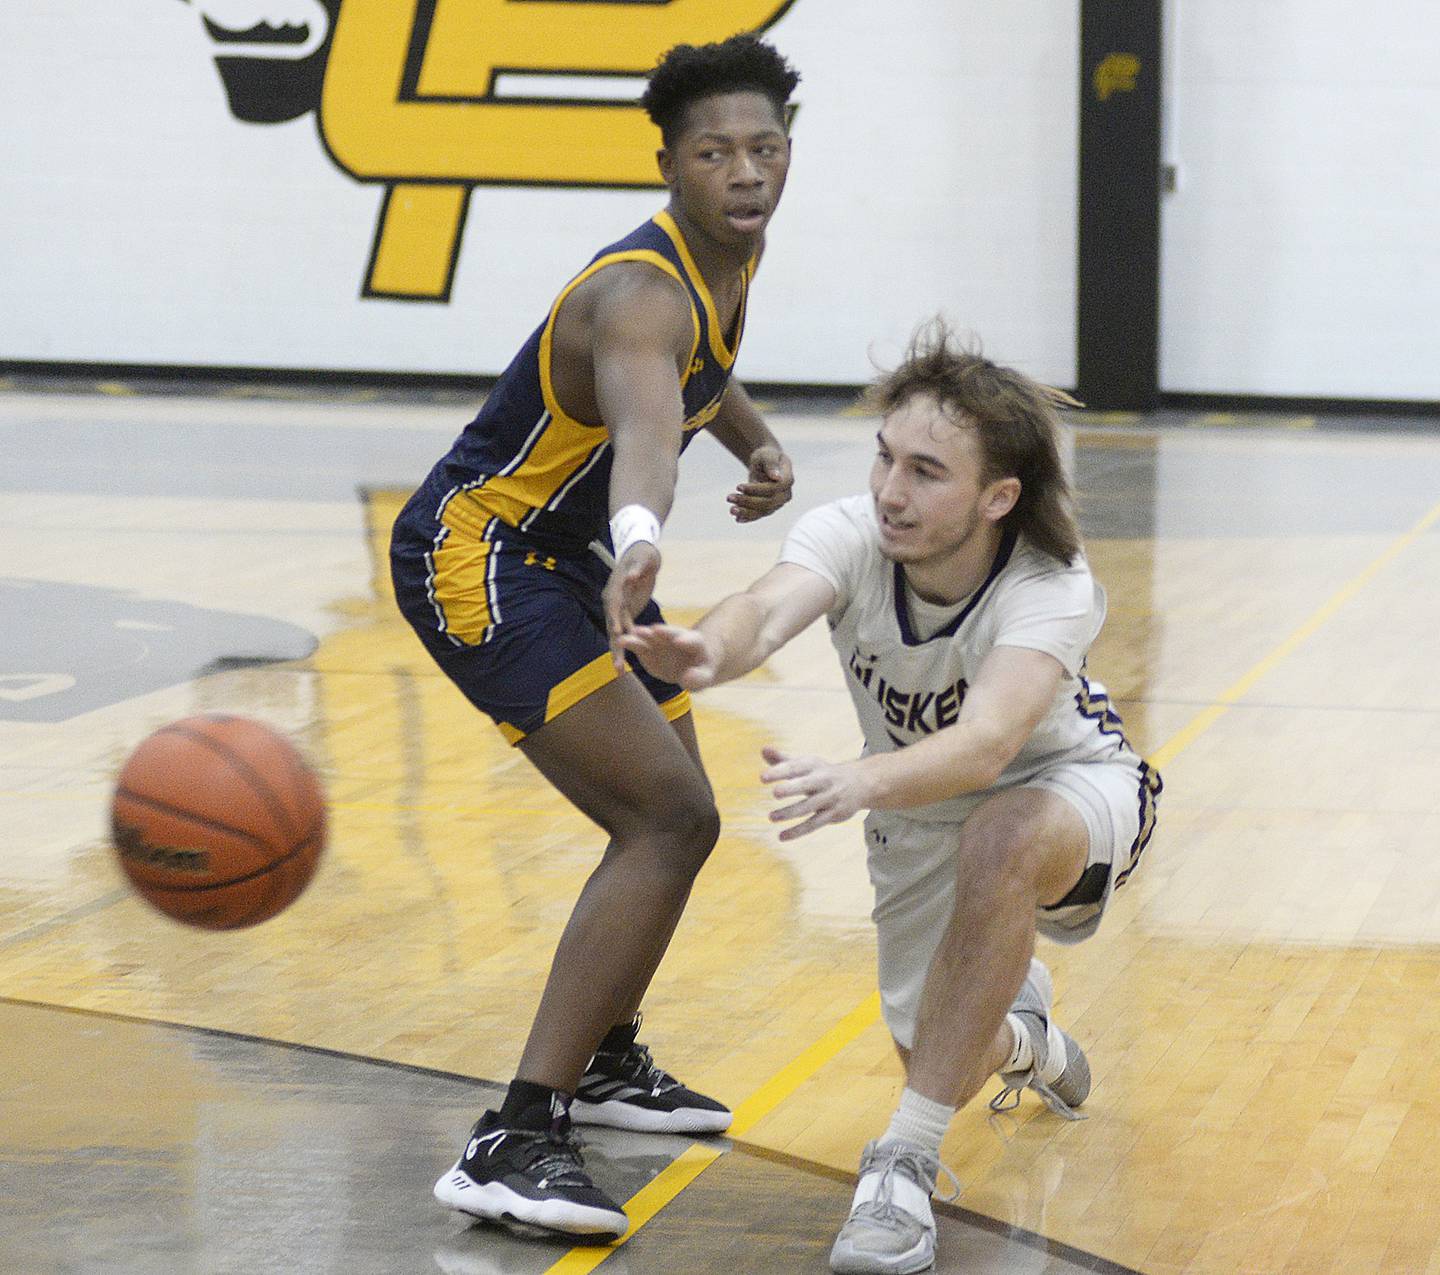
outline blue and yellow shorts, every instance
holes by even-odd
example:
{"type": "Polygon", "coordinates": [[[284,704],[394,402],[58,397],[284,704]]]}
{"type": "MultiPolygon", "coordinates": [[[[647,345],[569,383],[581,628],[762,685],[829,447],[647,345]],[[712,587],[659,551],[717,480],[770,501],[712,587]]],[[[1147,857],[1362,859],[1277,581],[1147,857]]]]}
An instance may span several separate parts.
{"type": "MultiPolygon", "coordinates": [[[[564,555],[530,542],[496,518],[480,525],[441,525],[430,515],[431,502],[413,499],[396,521],[391,540],[392,577],[398,606],[443,671],[477,707],[490,716],[512,745],[617,677],[606,634],[601,596],[611,568],[590,550],[564,555]]],[[[683,688],[653,677],[632,659],[630,665],[668,720],[673,721],[690,711],[690,696],[683,688]]],[[[663,623],[660,609],[652,600],[636,619],[641,624],[663,623]]]]}

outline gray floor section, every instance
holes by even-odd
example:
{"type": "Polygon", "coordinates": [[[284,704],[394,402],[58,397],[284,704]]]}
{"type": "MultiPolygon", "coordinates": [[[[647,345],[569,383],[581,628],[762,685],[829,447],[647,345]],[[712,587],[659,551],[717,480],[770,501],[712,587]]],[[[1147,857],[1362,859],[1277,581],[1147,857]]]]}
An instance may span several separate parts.
{"type": "MultiPolygon", "coordinates": [[[[118,1072],[139,1065],[149,1087],[118,1083],[77,1070],[7,1086],[0,1107],[0,1270],[12,1275],[256,1275],[273,1271],[359,1275],[446,1271],[527,1275],[547,1270],[567,1248],[518,1238],[440,1207],[430,1195],[433,1182],[453,1161],[473,1121],[501,1092],[492,1084],[251,1039],[0,1002],[0,1026],[14,1046],[32,1033],[80,1035],[74,1053],[106,1058],[118,1072]]],[[[684,1139],[587,1130],[587,1160],[597,1179],[623,1200],[691,1144],[684,1139]]]]}
{"type": "MultiPolygon", "coordinates": [[[[523,1238],[443,1209],[430,1196],[433,1180],[452,1163],[475,1117],[501,1094],[492,1083],[238,1036],[0,1000],[0,1061],[45,1058],[45,1066],[7,1065],[8,1082],[0,1094],[0,1270],[9,1275],[255,1275],[272,1272],[349,1275],[541,1275],[566,1255],[566,1245],[523,1238]]],[[[848,1208],[853,1184],[834,1170],[738,1144],[602,1263],[602,1275],[785,1275],[827,1271],[829,1245],[848,1208]]],[[[1084,1271],[1118,1273],[1125,1269],[956,1207],[937,1207],[941,1251],[937,1271],[990,1275],[1068,1275],[1084,1271]]],[[[598,1181],[620,1200],[628,1199],[690,1145],[690,1139],[586,1129],[587,1163],[598,1181]]]]}

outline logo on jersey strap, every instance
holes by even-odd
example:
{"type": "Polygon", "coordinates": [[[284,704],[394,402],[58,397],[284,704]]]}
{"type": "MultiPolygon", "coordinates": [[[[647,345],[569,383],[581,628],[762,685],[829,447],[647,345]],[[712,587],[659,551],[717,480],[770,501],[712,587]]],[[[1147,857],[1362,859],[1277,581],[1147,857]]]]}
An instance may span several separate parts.
{"type": "Polygon", "coordinates": [[[791,6],[790,0],[381,0],[180,0],[198,11],[234,115],[248,123],[283,123],[316,109],[322,141],[335,164],[358,181],[379,184],[386,189],[361,289],[362,296],[443,302],[449,299],[471,191],[478,185],[659,188],[656,131],[638,104],[642,79],[670,46],[720,41],[739,31],[767,29],[791,6]]]}

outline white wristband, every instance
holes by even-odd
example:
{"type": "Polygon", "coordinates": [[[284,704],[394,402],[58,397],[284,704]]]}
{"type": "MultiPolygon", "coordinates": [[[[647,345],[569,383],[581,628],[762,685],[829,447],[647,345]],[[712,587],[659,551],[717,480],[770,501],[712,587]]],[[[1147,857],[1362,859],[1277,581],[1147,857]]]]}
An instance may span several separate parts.
{"type": "Polygon", "coordinates": [[[619,509],[610,519],[610,529],[615,559],[618,563],[630,547],[638,542],[644,541],[658,546],[660,531],[660,520],[649,508],[638,504],[629,504],[619,509]]]}

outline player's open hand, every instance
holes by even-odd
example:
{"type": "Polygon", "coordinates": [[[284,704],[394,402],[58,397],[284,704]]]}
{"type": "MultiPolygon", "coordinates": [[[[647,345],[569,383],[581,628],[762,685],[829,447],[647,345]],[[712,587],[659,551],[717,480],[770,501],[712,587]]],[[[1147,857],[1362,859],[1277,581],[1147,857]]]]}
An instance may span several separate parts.
{"type": "Polygon", "coordinates": [[[619,643],[620,638],[634,629],[634,619],[650,600],[657,578],[661,560],[658,548],[648,541],[638,541],[630,546],[612,570],[602,595],[612,659],[618,673],[626,669],[626,655],[619,643]]]}
{"type": "Polygon", "coordinates": [[[736,522],[746,523],[768,516],[787,504],[792,497],[794,477],[792,464],[787,455],[777,447],[763,445],[751,453],[748,478],[726,497],[736,522]]]}
{"type": "Polygon", "coordinates": [[[791,757],[776,748],[768,746],[762,749],[762,756],[768,764],[760,776],[762,782],[773,785],[771,795],[778,799],[796,797],[800,799],[769,813],[770,821],[804,820],[781,831],[778,838],[783,841],[793,840],[827,825],[843,822],[870,805],[870,797],[860,765],[856,762],[832,763],[816,757],[791,757]]]}
{"type": "Polygon", "coordinates": [[[704,634],[696,630],[672,625],[635,626],[616,640],[623,650],[633,654],[650,674],[663,680],[680,685],[688,690],[701,690],[714,685],[718,664],[718,652],[704,634]]]}

